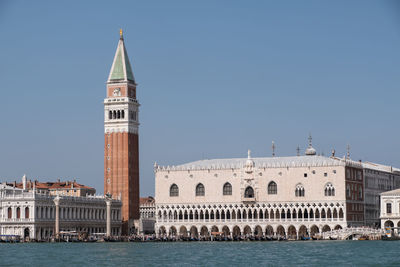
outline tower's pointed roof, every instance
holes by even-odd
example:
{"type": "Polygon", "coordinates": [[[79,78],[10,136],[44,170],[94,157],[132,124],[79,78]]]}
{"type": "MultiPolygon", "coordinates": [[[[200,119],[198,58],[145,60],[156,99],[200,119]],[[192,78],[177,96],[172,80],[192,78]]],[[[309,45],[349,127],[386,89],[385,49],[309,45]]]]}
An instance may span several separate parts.
{"type": "Polygon", "coordinates": [[[123,37],[122,30],[120,30],[120,38],[115,55],[109,76],[107,82],[110,83],[110,82],[125,81],[125,82],[130,81],[135,83],[135,81],[132,70],[131,66],[125,46],[123,37]]]}

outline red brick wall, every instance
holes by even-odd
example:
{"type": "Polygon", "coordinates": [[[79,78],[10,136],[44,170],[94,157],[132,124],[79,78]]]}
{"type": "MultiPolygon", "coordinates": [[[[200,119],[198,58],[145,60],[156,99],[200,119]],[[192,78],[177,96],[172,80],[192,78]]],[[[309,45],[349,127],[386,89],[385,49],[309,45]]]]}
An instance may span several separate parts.
{"type": "Polygon", "coordinates": [[[354,168],[350,167],[346,167],[346,180],[345,184],[346,194],[346,218],[349,223],[364,224],[364,184],[363,179],[364,181],[363,173],[362,169],[354,168]]]}
{"type": "MultiPolygon", "coordinates": [[[[108,134],[105,134],[104,169],[104,193],[110,193],[114,197],[118,197],[121,193],[122,201],[122,218],[124,225],[127,226],[127,221],[134,219],[139,219],[139,148],[138,135],[131,133],[112,133],[108,134]],[[108,183],[108,179],[111,181],[108,183]]],[[[128,229],[125,227],[122,232],[126,234],[128,229]]]]}

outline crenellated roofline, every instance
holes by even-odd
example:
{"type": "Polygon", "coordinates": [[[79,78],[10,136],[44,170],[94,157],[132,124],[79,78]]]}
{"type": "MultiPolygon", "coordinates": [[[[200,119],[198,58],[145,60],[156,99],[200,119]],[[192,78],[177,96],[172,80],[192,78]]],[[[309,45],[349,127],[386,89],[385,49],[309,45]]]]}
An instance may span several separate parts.
{"type": "MultiPolygon", "coordinates": [[[[297,157],[279,157],[257,158],[251,158],[254,162],[254,169],[275,168],[285,168],[308,167],[346,166],[358,168],[362,168],[362,163],[348,159],[342,159],[334,157],[315,156],[299,156],[297,157]]],[[[239,169],[246,168],[246,164],[247,158],[235,158],[231,159],[218,159],[197,161],[181,165],[163,166],[155,164],[154,167],[154,172],[165,171],[187,171],[210,170],[216,170],[239,169]]]]}

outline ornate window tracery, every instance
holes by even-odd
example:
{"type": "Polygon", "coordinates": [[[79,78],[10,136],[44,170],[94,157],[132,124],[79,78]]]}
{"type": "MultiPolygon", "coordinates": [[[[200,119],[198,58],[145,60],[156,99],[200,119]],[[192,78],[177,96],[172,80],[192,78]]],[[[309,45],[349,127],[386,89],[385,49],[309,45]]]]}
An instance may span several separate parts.
{"type": "Polygon", "coordinates": [[[170,188],[170,197],[175,197],[179,196],[179,189],[177,185],[176,184],[172,184],[170,188]]]}
{"type": "Polygon", "coordinates": [[[273,181],[271,181],[268,185],[268,194],[277,194],[277,184],[273,181]]]}
{"type": "Polygon", "coordinates": [[[199,183],[196,187],[196,196],[204,196],[205,194],[205,188],[203,184],[199,183]]]}

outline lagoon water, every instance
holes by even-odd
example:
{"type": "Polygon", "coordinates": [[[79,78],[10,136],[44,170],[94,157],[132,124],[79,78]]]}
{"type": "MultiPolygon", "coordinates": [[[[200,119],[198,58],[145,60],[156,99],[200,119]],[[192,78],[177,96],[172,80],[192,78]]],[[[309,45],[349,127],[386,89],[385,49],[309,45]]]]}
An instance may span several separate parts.
{"type": "Polygon", "coordinates": [[[298,241],[296,242],[191,242],[157,243],[38,243],[0,244],[0,266],[126,266],[260,266],[272,265],[277,266],[286,265],[290,266],[301,265],[325,266],[362,265],[400,266],[400,241],[298,241]]]}

